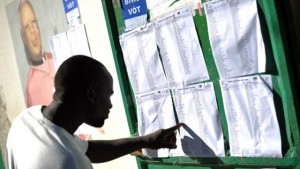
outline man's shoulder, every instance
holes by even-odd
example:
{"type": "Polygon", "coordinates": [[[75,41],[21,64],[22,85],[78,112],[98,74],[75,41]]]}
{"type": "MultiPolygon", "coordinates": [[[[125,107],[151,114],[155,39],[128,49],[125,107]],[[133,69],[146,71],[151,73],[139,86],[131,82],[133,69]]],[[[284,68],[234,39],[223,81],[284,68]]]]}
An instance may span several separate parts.
{"type": "MultiPolygon", "coordinates": [[[[36,106],[32,106],[27,108],[20,112],[17,116],[13,121],[13,124],[18,122],[19,121],[24,119],[25,117],[26,119],[26,115],[32,112],[41,112],[42,105],[34,105],[36,106]]],[[[37,115],[37,113],[34,113],[34,115],[37,115]]]]}

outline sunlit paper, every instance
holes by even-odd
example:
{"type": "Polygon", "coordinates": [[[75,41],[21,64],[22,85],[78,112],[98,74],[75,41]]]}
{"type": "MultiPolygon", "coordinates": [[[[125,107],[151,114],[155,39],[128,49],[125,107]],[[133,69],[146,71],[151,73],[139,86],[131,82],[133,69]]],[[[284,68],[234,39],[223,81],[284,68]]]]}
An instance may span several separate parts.
{"type": "Polygon", "coordinates": [[[164,19],[155,23],[156,28],[157,40],[163,63],[164,70],[165,70],[168,81],[171,87],[178,86],[184,86],[210,79],[209,78],[208,73],[196,31],[191,11],[189,8],[183,10],[175,13],[174,16],[164,19]]]}
{"type": "Polygon", "coordinates": [[[145,27],[141,27],[131,32],[120,37],[120,43],[122,48],[123,54],[124,59],[129,77],[132,86],[135,94],[143,93],[163,88],[167,87],[168,85],[159,56],[157,48],[156,41],[155,30],[152,24],[149,24],[145,27]]]}
{"type": "Polygon", "coordinates": [[[225,78],[235,77],[252,74],[260,72],[265,72],[265,68],[266,60],[264,43],[262,38],[259,20],[257,10],[256,0],[211,0],[203,4],[206,15],[208,28],[210,43],[219,74],[222,79],[225,78]]]}
{"type": "MultiPolygon", "coordinates": [[[[138,127],[139,135],[143,136],[151,133],[160,129],[167,128],[176,125],[175,118],[170,91],[167,88],[162,90],[154,91],[149,93],[137,95],[136,97],[138,117],[138,127]]],[[[143,149],[143,155],[150,157],[166,157],[170,156],[170,150],[168,149],[150,150],[152,149],[143,149]]]]}
{"type": "Polygon", "coordinates": [[[53,54],[55,70],[57,71],[57,70],[62,63],[64,61],[70,57],[76,55],[82,55],[91,56],[89,45],[84,25],[78,25],[65,32],[55,35],[50,38],[51,49],[53,54]]]}
{"type": "Polygon", "coordinates": [[[280,132],[275,110],[273,99],[271,75],[255,75],[257,76],[252,76],[240,78],[236,78],[220,81],[223,100],[229,131],[229,140],[231,156],[256,157],[260,156],[265,157],[282,157],[281,146],[281,141],[280,132]]]}
{"type": "Polygon", "coordinates": [[[176,113],[177,113],[179,122],[187,124],[180,129],[181,146],[183,151],[176,156],[206,157],[216,157],[225,156],[223,134],[219,118],[219,114],[214,90],[213,83],[209,82],[190,86],[183,88],[172,89],[175,103],[176,113]]]}

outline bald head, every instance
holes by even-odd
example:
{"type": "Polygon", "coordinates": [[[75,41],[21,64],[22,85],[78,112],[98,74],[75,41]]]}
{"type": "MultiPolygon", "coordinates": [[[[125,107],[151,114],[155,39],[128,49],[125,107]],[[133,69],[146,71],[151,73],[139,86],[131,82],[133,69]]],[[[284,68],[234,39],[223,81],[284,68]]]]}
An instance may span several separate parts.
{"type": "Polygon", "coordinates": [[[54,100],[60,100],[71,99],[76,95],[80,94],[80,92],[84,92],[90,87],[99,87],[103,86],[113,80],[110,74],[103,64],[96,60],[90,57],[81,55],[77,55],[72,57],[71,57],[62,63],[59,68],[56,74],[54,81],[56,90],[54,94],[54,100]]]}
{"type": "Polygon", "coordinates": [[[19,17],[21,29],[22,39],[30,54],[30,58],[32,61],[36,61],[40,60],[42,56],[42,52],[41,39],[40,32],[38,24],[35,13],[31,4],[28,0],[21,0],[19,4],[19,17]]]}

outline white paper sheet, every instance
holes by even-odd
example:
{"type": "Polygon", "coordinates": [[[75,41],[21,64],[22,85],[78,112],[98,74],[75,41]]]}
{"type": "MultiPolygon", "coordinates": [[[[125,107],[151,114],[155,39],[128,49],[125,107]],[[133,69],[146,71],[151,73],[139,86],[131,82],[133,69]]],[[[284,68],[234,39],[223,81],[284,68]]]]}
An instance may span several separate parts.
{"type": "Polygon", "coordinates": [[[193,9],[195,9],[200,1],[200,0],[160,0],[147,0],[147,7],[149,11],[151,21],[154,21],[162,17],[164,17],[179,10],[184,7],[189,7],[193,9]]]}
{"type": "Polygon", "coordinates": [[[125,31],[129,31],[141,26],[146,24],[147,22],[147,14],[139,16],[133,18],[124,20],[125,30],[125,31]]]}
{"type": "Polygon", "coordinates": [[[219,74],[222,79],[225,78],[235,77],[252,74],[260,72],[265,72],[265,68],[266,60],[264,43],[262,38],[259,20],[257,10],[256,0],[211,0],[203,4],[207,19],[210,43],[219,74]]]}
{"type": "Polygon", "coordinates": [[[62,63],[64,61],[70,57],[76,55],[82,55],[91,56],[89,45],[84,25],[82,24],[73,28],[66,32],[61,33],[53,36],[50,39],[51,50],[53,54],[55,70],[57,71],[57,70],[62,63]]]}
{"type": "Polygon", "coordinates": [[[180,136],[182,145],[181,146],[183,151],[176,156],[204,157],[217,157],[225,156],[223,134],[221,126],[219,119],[219,114],[213,85],[212,81],[207,83],[205,83],[189,86],[181,89],[177,88],[172,90],[174,98],[176,111],[177,113],[179,122],[182,122],[186,124],[184,127],[180,128],[180,136]]]}
{"type": "Polygon", "coordinates": [[[183,86],[192,84],[210,79],[207,70],[201,48],[199,42],[191,12],[191,9],[187,8],[183,10],[175,13],[172,17],[159,21],[155,23],[156,27],[157,40],[161,55],[164,69],[166,73],[167,78],[171,87],[178,86],[183,86]]]}
{"type": "Polygon", "coordinates": [[[85,30],[85,26],[82,24],[75,27],[74,27],[68,31],[67,30],[67,35],[70,47],[70,49],[72,53],[72,55],[82,55],[91,56],[88,40],[87,35],[85,30]]]}
{"type": "Polygon", "coordinates": [[[71,56],[72,56],[72,53],[70,49],[68,39],[66,33],[67,32],[63,32],[63,33],[58,34],[51,37],[50,40],[51,46],[51,50],[53,55],[53,59],[54,63],[55,71],[57,71],[62,62],[71,56]]]}
{"type": "Polygon", "coordinates": [[[256,156],[271,157],[282,157],[281,146],[281,140],[279,127],[274,106],[272,88],[272,80],[270,75],[256,75],[247,77],[224,80],[220,81],[221,88],[229,132],[229,140],[231,156],[256,157],[256,156]]]}
{"type": "MultiPolygon", "coordinates": [[[[176,125],[175,118],[170,91],[167,88],[162,90],[155,91],[148,93],[144,94],[136,95],[137,106],[138,118],[138,127],[139,135],[146,135],[163,128],[167,128],[176,125]]],[[[151,157],[166,157],[170,156],[170,150],[168,149],[150,150],[152,149],[143,149],[143,155],[151,157]]]]}
{"type": "Polygon", "coordinates": [[[156,41],[155,30],[152,24],[149,24],[145,27],[141,27],[120,37],[120,43],[122,48],[123,54],[124,59],[129,77],[132,86],[135,94],[139,94],[163,88],[168,87],[168,83],[165,76],[157,48],[156,41]]]}

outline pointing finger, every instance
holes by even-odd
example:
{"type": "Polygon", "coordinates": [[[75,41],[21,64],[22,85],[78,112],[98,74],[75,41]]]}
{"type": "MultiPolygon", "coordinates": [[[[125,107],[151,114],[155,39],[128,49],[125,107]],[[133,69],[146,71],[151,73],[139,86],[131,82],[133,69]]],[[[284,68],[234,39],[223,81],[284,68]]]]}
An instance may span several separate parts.
{"type": "Polygon", "coordinates": [[[172,127],[165,129],[165,130],[167,133],[172,132],[178,129],[182,126],[183,126],[184,123],[180,123],[172,127]]]}

